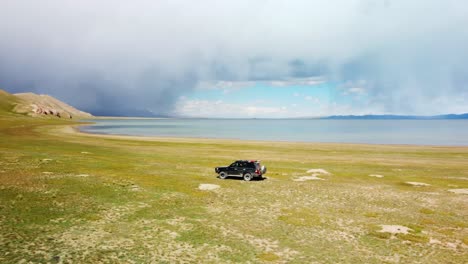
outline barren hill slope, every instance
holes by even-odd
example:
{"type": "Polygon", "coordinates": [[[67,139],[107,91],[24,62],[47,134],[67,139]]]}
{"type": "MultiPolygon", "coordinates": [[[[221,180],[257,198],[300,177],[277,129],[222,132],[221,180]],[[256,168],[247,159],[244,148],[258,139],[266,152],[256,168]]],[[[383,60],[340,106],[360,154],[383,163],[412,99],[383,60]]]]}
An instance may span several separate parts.
{"type": "Polygon", "coordinates": [[[62,118],[72,118],[77,117],[81,118],[92,117],[92,115],[88,113],[79,110],[55,98],[48,95],[40,95],[32,93],[26,93],[10,94],[0,89],[0,106],[2,110],[35,116],[54,116],[62,118]]]}
{"type": "Polygon", "coordinates": [[[18,98],[11,94],[5,91],[0,89],[0,112],[11,112],[15,105],[16,104],[18,103],[18,98]]]}

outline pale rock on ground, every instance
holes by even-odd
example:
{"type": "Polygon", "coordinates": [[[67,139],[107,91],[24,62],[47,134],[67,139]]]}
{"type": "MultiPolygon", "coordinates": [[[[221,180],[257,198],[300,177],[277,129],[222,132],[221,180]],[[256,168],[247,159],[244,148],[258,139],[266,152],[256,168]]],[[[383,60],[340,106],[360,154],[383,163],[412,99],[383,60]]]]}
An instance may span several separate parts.
{"type": "Polygon", "coordinates": [[[468,194],[468,189],[464,188],[466,189],[449,189],[448,191],[453,193],[460,194],[468,194]]]}
{"type": "Polygon", "coordinates": [[[430,184],[419,182],[404,182],[407,184],[414,186],[430,186],[430,184]]]}
{"type": "Polygon", "coordinates": [[[306,172],[308,173],[312,173],[312,175],[310,176],[301,176],[298,178],[293,179],[293,181],[300,182],[311,180],[325,180],[317,176],[321,174],[324,175],[330,175],[332,174],[327,171],[323,169],[319,168],[317,169],[310,169],[306,172]]]}
{"type": "Polygon", "coordinates": [[[408,234],[409,231],[414,231],[410,228],[405,226],[397,225],[381,225],[382,229],[378,232],[386,233],[397,234],[408,234]]]}
{"type": "Polygon", "coordinates": [[[299,178],[293,179],[293,181],[300,182],[311,180],[325,180],[321,178],[320,178],[315,174],[311,175],[313,176],[300,176],[299,178]]]}
{"type": "Polygon", "coordinates": [[[138,185],[132,184],[129,189],[130,191],[137,192],[141,191],[141,189],[138,185]]]}
{"type": "Polygon", "coordinates": [[[198,189],[203,190],[215,190],[219,188],[220,188],[220,186],[215,184],[200,184],[198,188],[198,189]]]}
{"type": "Polygon", "coordinates": [[[307,171],[307,173],[322,174],[328,175],[332,174],[327,171],[323,169],[319,168],[320,169],[311,169],[307,171]]]}
{"type": "Polygon", "coordinates": [[[381,178],[385,177],[383,175],[375,174],[371,174],[368,176],[372,177],[381,178]]]}

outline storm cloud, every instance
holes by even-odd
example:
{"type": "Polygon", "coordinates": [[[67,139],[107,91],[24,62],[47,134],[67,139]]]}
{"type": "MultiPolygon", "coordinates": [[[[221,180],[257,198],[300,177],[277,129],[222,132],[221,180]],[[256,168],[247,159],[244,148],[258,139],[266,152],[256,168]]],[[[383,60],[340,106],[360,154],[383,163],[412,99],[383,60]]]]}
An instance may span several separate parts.
{"type": "Polygon", "coordinates": [[[90,1],[51,0],[35,1],[0,1],[0,87],[11,92],[31,91],[50,94],[84,110],[101,115],[171,115],[178,99],[202,83],[211,82],[248,82],[302,78],[322,78],[344,84],[342,89],[359,88],[371,98],[365,106],[370,112],[404,114],[468,113],[468,2],[451,0],[376,0],[254,1],[176,1],[120,1],[116,0],[90,1]]]}

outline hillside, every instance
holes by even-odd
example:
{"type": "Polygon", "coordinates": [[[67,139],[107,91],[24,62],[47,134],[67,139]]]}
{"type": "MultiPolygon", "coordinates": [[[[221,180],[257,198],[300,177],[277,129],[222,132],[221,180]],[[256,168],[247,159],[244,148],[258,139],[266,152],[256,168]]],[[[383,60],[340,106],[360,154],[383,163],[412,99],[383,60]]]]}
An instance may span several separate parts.
{"type": "Polygon", "coordinates": [[[11,112],[14,107],[18,102],[18,98],[13,95],[6,92],[0,89],[0,112],[11,112]]]}
{"type": "Polygon", "coordinates": [[[92,117],[91,114],[81,111],[55,98],[48,95],[40,95],[32,93],[25,93],[11,94],[0,89],[0,110],[6,112],[10,112],[29,115],[32,116],[52,116],[71,119],[75,117],[81,118],[92,117]]]}

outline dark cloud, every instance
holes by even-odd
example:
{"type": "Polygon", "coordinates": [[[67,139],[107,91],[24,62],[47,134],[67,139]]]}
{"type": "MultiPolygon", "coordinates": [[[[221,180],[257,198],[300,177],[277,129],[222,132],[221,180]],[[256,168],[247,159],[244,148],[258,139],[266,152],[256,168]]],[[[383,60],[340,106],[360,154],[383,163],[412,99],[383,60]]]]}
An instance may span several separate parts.
{"type": "Polygon", "coordinates": [[[370,99],[366,106],[371,111],[418,114],[425,113],[467,112],[468,98],[468,55],[465,51],[468,43],[468,4],[463,1],[413,0],[287,1],[246,1],[221,2],[213,0],[197,1],[109,1],[64,1],[52,0],[36,1],[19,0],[0,2],[0,87],[12,92],[30,91],[50,94],[95,114],[112,115],[170,115],[179,96],[184,95],[200,82],[221,80],[242,81],[280,80],[324,76],[333,81],[363,86],[370,99]]]}

